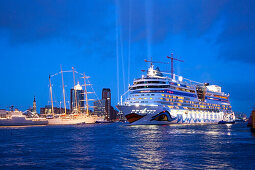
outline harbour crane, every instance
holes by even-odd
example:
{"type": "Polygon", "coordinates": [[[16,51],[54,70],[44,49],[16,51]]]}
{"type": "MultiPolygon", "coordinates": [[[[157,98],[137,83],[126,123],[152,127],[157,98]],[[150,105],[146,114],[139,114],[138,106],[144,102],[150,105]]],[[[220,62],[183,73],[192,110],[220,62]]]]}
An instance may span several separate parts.
{"type": "Polygon", "coordinates": [[[182,62],[184,62],[184,61],[173,57],[173,53],[171,53],[171,57],[167,56],[168,59],[171,59],[171,78],[173,79],[174,70],[173,66],[173,62],[174,60],[182,62]]]}
{"type": "Polygon", "coordinates": [[[164,62],[156,61],[152,61],[152,57],[151,60],[145,60],[147,59],[143,60],[146,62],[150,62],[152,66],[152,63],[158,63],[165,64],[169,64],[169,62],[164,62]]]}

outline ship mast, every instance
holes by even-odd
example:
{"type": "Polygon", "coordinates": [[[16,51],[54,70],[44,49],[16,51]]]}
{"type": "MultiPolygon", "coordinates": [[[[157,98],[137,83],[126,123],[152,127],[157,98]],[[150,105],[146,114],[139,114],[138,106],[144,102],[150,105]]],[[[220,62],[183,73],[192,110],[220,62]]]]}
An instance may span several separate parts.
{"type": "MultiPolygon", "coordinates": [[[[65,94],[64,81],[63,75],[62,66],[61,67],[62,83],[63,93],[64,104],[65,114],[66,116],[66,107],[65,94]]],[[[60,110],[61,112],[61,109],[60,110]]]]}
{"type": "Polygon", "coordinates": [[[167,58],[171,59],[171,78],[173,79],[174,70],[173,66],[173,62],[174,60],[182,62],[185,62],[183,60],[179,60],[179,59],[173,57],[173,53],[171,53],[171,57],[167,56],[167,58]]]}
{"type": "Polygon", "coordinates": [[[54,113],[53,100],[52,91],[52,87],[51,83],[50,74],[49,76],[50,90],[51,99],[52,113],[54,118],[54,113]]]}
{"type": "Polygon", "coordinates": [[[75,100],[76,110],[75,108],[76,112],[78,108],[77,102],[77,98],[75,86],[75,78],[74,67],[72,67],[73,75],[74,89],[75,96],[75,100]]]}
{"type": "Polygon", "coordinates": [[[83,76],[84,80],[85,91],[86,105],[86,115],[89,116],[89,109],[88,106],[89,108],[88,103],[88,98],[87,89],[86,85],[87,87],[85,74],[84,72],[84,78],[83,76]]]}

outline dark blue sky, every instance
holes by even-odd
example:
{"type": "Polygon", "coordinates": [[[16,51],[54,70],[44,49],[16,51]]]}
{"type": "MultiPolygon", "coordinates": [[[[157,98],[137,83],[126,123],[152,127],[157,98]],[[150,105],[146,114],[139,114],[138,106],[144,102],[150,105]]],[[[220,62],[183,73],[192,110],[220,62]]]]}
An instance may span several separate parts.
{"type": "MultiPolygon", "coordinates": [[[[0,74],[1,78],[0,89],[0,109],[13,105],[23,110],[32,105],[33,96],[36,96],[39,108],[45,105],[49,102],[48,75],[59,72],[61,63],[64,70],[70,70],[73,65],[78,71],[83,72],[91,76],[90,80],[99,97],[101,97],[101,89],[108,86],[112,91],[113,105],[117,105],[118,95],[123,93],[127,86],[135,78],[142,76],[140,70],[146,69],[147,65],[143,60],[152,56],[154,60],[167,61],[166,57],[172,50],[178,58],[184,59],[185,63],[175,63],[176,74],[180,74],[187,78],[201,82],[207,82],[222,86],[222,90],[231,95],[230,99],[234,111],[250,112],[255,102],[255,66],[255,1],[225,0],[218,1],[212,0],[203,1],[191,0],[162,1],[158,0],[122,0],[92,1],[78,0],[74,1],[58,0],[21,0],[0,0],[0,47],[1,51],[0,74]],[[117,86],[119,76],[119,91],[117,86]]],[[[65,78],[67,89],[71,87],[72,79],[68,74],[65,78]]],[[[53,82],[53,89],[60,89],[60,84],[56,78],[53,82]]],[[[159,65],[162,70],[170,69],[170,66],[159,65]]],[[[58,97],[57,90],[53,94],[58,97]]]]}

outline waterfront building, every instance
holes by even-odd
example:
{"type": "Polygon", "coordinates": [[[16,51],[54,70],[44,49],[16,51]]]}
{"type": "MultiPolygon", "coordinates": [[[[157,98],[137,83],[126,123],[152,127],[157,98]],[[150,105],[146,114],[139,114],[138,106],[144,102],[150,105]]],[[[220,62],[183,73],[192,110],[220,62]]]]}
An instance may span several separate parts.
{"type": "Polygon", "coordinates": [[[104,99],[100,99],[102,100],[98,100],[94,101],[94,114],[98,116],[105,116],[105,109],[106,111],[105,106],[106,100],[104,99]]]}
{"type": "Polygon", "coordinates": [[[116,121],[118,118],[118,111],[116,110],[111,106],[110,115],[110,120],[112,121],[116,121]]]}
{"type": "Polygon", "coordinates": [[[118,111],[115,110],[111,105],[111,90],[108,88],[103,88],[102,91],[102,100],[100,100],[104,106],[100,108],[102,113],[102,110],[104,113],[105,119],[108,121],[116,121],[118,118],[118,111]],[[104,112],[103,110],[104,109],[104,112]]]}
{"type": "Polygon", "coordinates": [[[0,109],[0,118],[6,118],[6,113],[7,113],[5,109],[0,109]]]}
{"type": "Polygon", "coordinates": [[[37,113],[36,108],[36,100],[34,95],[33,107],[32,111],[33,113],[37,113]]]}
{"type": "MultiPolygon", "coordinates": [[[[49,105],[44,106],[46,107],[40,108],[40,115],[51,115],[52,113],[52,107],[53,106],[49,105]]],[[[55,114],[60,114],[65,113],[65,109],[63,108],[53,107],[54,113],[55,114]]],[[[66,110],[68,115],[70,113],[70,109],[69,109],[66,110]]]]}
{"type": "Polygon", "coordinates": [[[78,84],[72,89],[71,90],[71,101],[70,106],[71,112],[83,112],[85,111],[84,98],[84,90],[83,90],[81,85],[80,85],[78,81],[78,84]]]}
{"type": "Polygon", "coordinates": [[[106,100],[105,101],[105,116],[106,120],[110,121],[111,119],[110,114],[111,116],[111,92],[109,88],[103,88],[102,93],[102,99],[106,100]]]}

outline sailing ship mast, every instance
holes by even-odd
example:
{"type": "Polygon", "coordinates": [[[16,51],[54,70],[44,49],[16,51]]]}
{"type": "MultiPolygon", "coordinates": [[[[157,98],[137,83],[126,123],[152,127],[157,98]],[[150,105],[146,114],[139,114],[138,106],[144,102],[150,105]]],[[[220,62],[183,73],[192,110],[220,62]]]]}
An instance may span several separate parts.
{"type": "Polygon", "coordinates": [[[85,92],[86,104],[86,115],[89,116],[89,109],[88,106],[89,108],[88,103],[88,96],[87,87],[85,86],[87,86],[86,82],[86,78],[85,73],[83,75],[85,76],[83,77],[84,79],[85,92]]]}
{"type": "Polygon", "coordinates": [[[51,83],[50,74],[49,76],[50,90],[51,99],[52,113],[54,118],[54,111],[53,100],[52,91],[52,87],[51,83]]]}
{"type": "MultiPolygon", "coordinates": [[[[62,83],[63,93],[64,104],[65,114],[66,116],[66,107],[65,94],[64,81],[63,75],[62,66],[61,67],[62,83]]],[[[61,110],[61,109],[60,108],[60,110],[61,110]]]]}
{"type": "Polygon", "coordinates": [[[77,111],[78,107],[77,102],[77,98],[75,86],[75,78],[74,67],[72,67],[73,75],[74,88],[75,98],[75,106],[76,104],[75,108],[76,106],[75,110],[77,111]]]}

